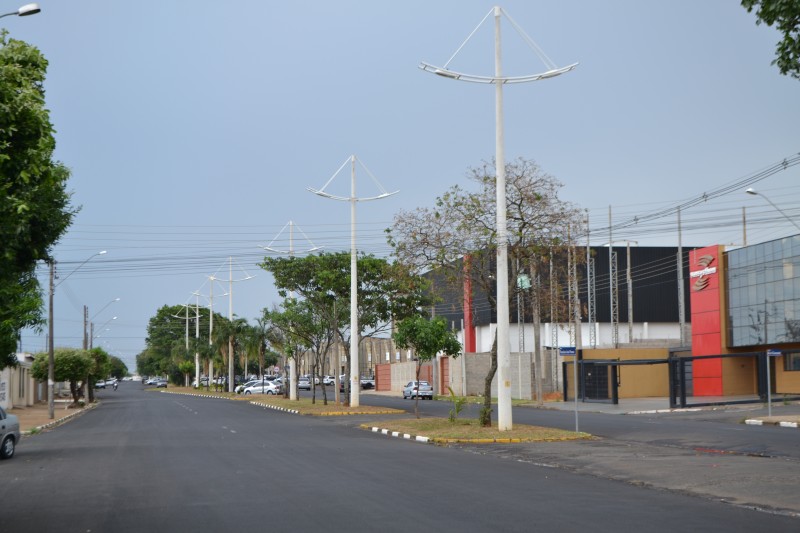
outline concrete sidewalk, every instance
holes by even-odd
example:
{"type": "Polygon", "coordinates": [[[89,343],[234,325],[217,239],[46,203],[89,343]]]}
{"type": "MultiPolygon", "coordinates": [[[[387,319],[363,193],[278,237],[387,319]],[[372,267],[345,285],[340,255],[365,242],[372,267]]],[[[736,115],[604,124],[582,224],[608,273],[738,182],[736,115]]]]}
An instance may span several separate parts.
{"type": "Polygon", "coordinates": [[[6,411],[10,414],[16,415],[19,419],[21,433],[26,434],[33,430],[37,430],[46,429],[58,425],[75,416],[77,416],[97,405],[96,403],[84,408],[68,408],[71,404],[71,400],[67,401],[61,400],[56,400],[54,407],[54,418],[51,419],[49,415],[49,406],[47,402],[40,402],[28,407],[16,407],[6,411]]]}

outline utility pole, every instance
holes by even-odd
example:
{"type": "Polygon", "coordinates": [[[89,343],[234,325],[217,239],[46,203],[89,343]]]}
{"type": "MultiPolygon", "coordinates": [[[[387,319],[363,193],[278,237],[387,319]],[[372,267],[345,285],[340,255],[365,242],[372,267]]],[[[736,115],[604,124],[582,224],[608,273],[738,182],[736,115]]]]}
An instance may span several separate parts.
{"type": "Polygon", "coordinates": [[[48,327],[48,408],[49,418],[54,420],[54,387],[55,383],[54,370],[54,345],[53,341],[54,329],[54,323],[53,325],[54,315],[53,308],[55,284],[54,285],[56,262],[54,259],[50,259],[49,294],[48,327]]]}

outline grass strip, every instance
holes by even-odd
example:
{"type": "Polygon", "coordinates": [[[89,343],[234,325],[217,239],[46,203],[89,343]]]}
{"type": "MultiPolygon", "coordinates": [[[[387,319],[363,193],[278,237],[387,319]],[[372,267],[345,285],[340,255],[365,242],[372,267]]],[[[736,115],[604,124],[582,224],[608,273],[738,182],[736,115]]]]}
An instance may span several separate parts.
{"type": "Polygon", "coordinates": [[[545,427],[520,424],[513,424],[513,428],[508,431],[499,431],[496,425],[491,427],[481,427],[476,419],[457,419],[454,423],[444,418],[423,418],[419,419],[394,419],[360,425],[364,429],[371,429],[377,427],[403,435],[420,436],[426,437],[431,441],[439,443],[499,443],[522,442],[546,442],[588,439],[593,438],[590,434],[545,427]]]}

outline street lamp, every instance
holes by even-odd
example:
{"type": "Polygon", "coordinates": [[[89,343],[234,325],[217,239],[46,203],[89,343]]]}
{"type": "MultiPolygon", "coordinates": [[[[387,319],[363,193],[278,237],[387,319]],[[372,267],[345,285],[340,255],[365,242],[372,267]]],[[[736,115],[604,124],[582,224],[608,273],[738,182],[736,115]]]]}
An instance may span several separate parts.
{"type": "Polygon", "coordinates": [[[357,198],[356,193],[356,185],[355,164],[357,160],[356,155],[351,155],[321,189],[315,189],[307,187],[309,191],[326,198],[342,201],[347,201],[351,203],[351,275],[350,298],[351,313],[350,336],[350,406],[359,407],[360,375],[358,349],[359,337],[357,303],[357,258],[356,235],[356,203],[361,202],[381,199],[395,194],[400,191],[387,192],[373,175],[361,164],[382,192],[378,196],[357,198]],[[345,197],[333,195],[324,190],[349,162],[351,167],[351,197],[345,197]]]}
{"type": "MultiPolygon", "coordinates": [[[[508,258],[508,244],[506,214],[506,195],[503,108],[503,85],[508,84],[530,82],[555,77],[574,69],[578,63],[559,68],[547,58],[535,44],[499,6],[495,6],[484,18],[479,26],[493,13],[494,16],[495,71],[494,76],[484,76],[467,74],[454,71],[447,67],[463,47],[465,42],[442,68],[423,62],[419,64],[420,69],[446,78],[463,81],[495,85],[496,137],[496,185],[497,293],[497,343],[498,377],[497,385],[498,401],[498,430],[503,431],[512,429],[510,366],[509,315],[508,258]],[[500,18],[503,14],[545,63],[549,67],[546,72],[531,75],[508,77],[502,76],[500,18]]],[[[468,38],[475,34],[476,28],[468,38]]]]}
{"type": "Polygon", "coordinates": [[[800,226],[790,217],[782,210],[775,204],[765,195],[757,191],[752,188],[749,188],[745,191],[747,194],[760,196],[763,198],[773,207],[780,213],[791,223],[800,231],[800,226]]]}
{"type": "Polygon", "coordinates": [[[108,307],[113,303],[121,300],[117,297],[106,304],[90,318],[88,318],[88,307],[84,306],[84,312],[85,310],[84,319],[84,349],[91,349],[92,347],[88,340],[87,328],[92,329],[94,319],[108,307]]]}
{"type": "Polygon", "coordinates": [[[17,11],[1,14],[0,17],[1,18],[14,15],[19,16],[27,16],[36,14],[42,11],[37,3],[30,3],[20,7],[17,11]]]}
{"type": "Polygon", "coordinates": [[[104,250],[93,254],[80,264],[56,284],[55,281],[55,274],[56,262],[53,258],[49,261],[50,267],[49,292],[48,333],[49,340],[48,353],[48,410],[50,419],[54,419],[54,387],[55,383],[54,370],[54,327],[53,323],[54,319],[53,305],[55,288],[62,283],[89,261],[96,256],[108,253],[104,250]]]}

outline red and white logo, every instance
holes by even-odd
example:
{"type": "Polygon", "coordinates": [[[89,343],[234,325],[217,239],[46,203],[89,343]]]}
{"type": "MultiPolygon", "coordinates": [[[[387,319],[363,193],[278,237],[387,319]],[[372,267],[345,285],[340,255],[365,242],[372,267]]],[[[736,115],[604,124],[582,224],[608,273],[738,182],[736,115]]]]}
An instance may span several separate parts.
{"type": "Polygon", "coordinates": [[[696,258],[696,262],[702,269],[690,272],[690,278],[697,278],[693,285],[693,290],[700,291],[708,287],[710,281],[708,275],[716,274],[717,270],[716,266],[712,267],[711,265],[714,261],[715,257],[711,255],[704,255],[696,258]]]}

